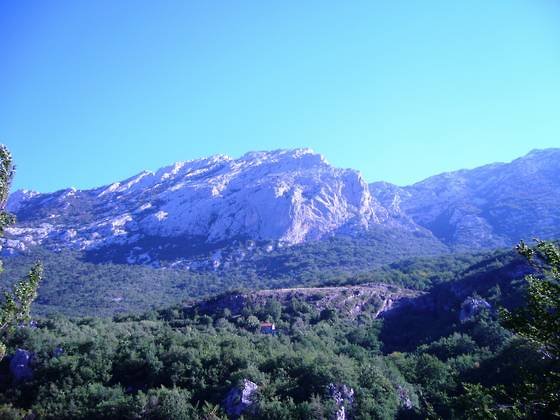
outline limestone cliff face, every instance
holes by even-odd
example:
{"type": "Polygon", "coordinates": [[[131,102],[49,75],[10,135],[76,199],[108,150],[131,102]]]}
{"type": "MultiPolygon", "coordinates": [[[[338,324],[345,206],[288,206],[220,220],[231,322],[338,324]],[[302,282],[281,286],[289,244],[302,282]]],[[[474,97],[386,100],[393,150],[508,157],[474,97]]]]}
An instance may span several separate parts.
{"type": "Polygon", "coordinates": [[[400,187],[382,182],[370,184],[372,194],[388,209],[407,216],[415,223],[429,230],[441,241],[455,249],[474,249],[510,246],[522,239],[527,240],[537,237],[545,239],[560,237],[560,164],[560,148],[534,151],[509,163],[492,164],[470,170],[463,170],[437,175],[410,186],[400,187]]]}
{"type": "Polygon", "coordinates": [[[390,213],[371,195],[368,185],[357,170],[334,168],[320,155],[308,149],[248,153],[237,160],[221,155],[188,162],[179,162],[153,173],[145,171],[129,179],[100,188],[82,191],[70,189],[48,194],[23,192],[14,193],[8,207],[17,214],[19,224],[9,232],[10,242],[6,244],[13,249],[21,249],[33,244],[44,244],[57,248],[71,247],[87,249],[112,245],[134,244],[145,238],[194,238],[207,243],[217,243],[239,238],[258,240],[272,240],[292,244],[318,239],[338,231],[355,231],[366,230],[373,224],[395,223],[390,213]]]}
{"type": "Polygon", "coordinates": [[[522,239],[560,237],[560,149],[539,150],[507,164],[502,163],[438,175],[407,187],[399,187],[382,181],[368,185],[357,170],[334,168],[321,155],[307,149],[249,153],[236,160],[223,155],[185,162],[179,162],[154,172],[145,171],[125,180],[91,190],[68,189],[46,194],[22,190],[11,194],[8,209],[17,215],[18,224],[8,230],[2,245],[5,252],[19,253],[38,243],[51,249],[72,248],[96,253],[98,259],[157,265],[159,261],[184,260],[193,249],[209,249],[218,260],[222,249],[235,241],[270,241],[279,246],[298,244],[338,234],[360,237],[365,235],[390,251],[396,245],[425,246],[415,242],[415,237],[429,239],[430,248],[460,250],[510,246],[522,239]]]}

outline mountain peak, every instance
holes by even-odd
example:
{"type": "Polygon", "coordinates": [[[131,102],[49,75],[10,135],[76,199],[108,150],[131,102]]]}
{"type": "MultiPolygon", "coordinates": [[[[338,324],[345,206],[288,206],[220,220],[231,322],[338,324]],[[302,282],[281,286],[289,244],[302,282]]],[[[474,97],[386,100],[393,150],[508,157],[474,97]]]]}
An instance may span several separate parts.
{"type": "Polygon", "coordinates": [[[554,155],[560,153],[560,148],[547,148],[543,149],[532,149],[528,154],[521,158],[521,159],[529,157],[540,157],[554,155]]]}
{"type": "Polygon", "coordinates": [[[551,238],[559,235],[560,222],[556,210],[560,202],[560,161],[557,157],[560,149],[535,150],[525,157],[514,161],[438,175],[408,187],[399,187],[382,182],[368,185],[357,170],[334,168],[319,154],[309,148],[250,152],[236,159],[223,155],[178,162],[153,172],[145,171],[125,180],[91,190],[62,190],[48,195],[22,190],[11,195],[8,208],[17,215],[18,223],[8,234],[14,249],[24,249],[27,245],[42,244],[60,249],[68,246],[84,250],[106,250],[104,255],[126,262],[154,263],[173,246],[178,259],[195,248],[214,249],[237,240],[265,241],[294,244],[338,234],[361,235],[379,230],[376,226],[391,230],[396,238],[402,238],[404,231],[433,239],[434,243],[462,249],[472,249],[511,245],[519,240],[534,237],[551,238]]]}
{"type": "Polygon", "coordinates": [[[334,168],[319,154],[309,149],[298,149],[250,152],[237,159],[222,155],[187,161],[181,161],[153,172],[145,171],[125,180],[92,190],[75,191],[71,197],[59,193],[19,196],[17,208],[20,225],[31,227],[22,239],[34,243],[46,242],[83,249],[101,248],[116,245],[131,248],[126,260],[136,262],[136,248],[141,249],[140,243],[148,238],[160,238],[161,242],[192,242],[212,244],[230,241],[239,238],[266,241],[272,240],[294,244],[323,237],[348,227],[366,229],[372,224],[380,223],[389,217],[387,211],[371,196],[368,186],[357,170],[334,168]],[[42,231],[32,227],[41,226],[42,231]]]}
{"type": "Polygon", "coordinates": [[[560,204],[560,148],[534,150],[524,156],[507,163],[495,163],[472,169],[467,169],[439,174],[407,187],[388,186],[380,183],[371,184],[372,193],[383,205],[397,200],[400,208],[418,224],[429,229],[439,239],[446,244],[461,249],[469,249],[510,246],[522,240],[537,237],[545,239],[556,238],[560,235],[560,219],[556,210],[560,204]]]}
{"type": "Polygon", "coordinates": [[[9,212],[17,212],[21,206],[23,202],[41,193],[35,191],[24,189],[19,189],[14,192],[9,196],[7,205],[6,207],[9,212]]]}
{"type": "Polygon", "coordinates": [[[328,164],[324,156],[316,152],[309,148],[298,148],[294,149],[280,149],[269,151],[253,151],[245,154],[238,160],[243,161],[254,161],[258,163],[272,162],[277,162],[283,160],[295,160],[308,159],[311,164],[311,162],[320,163],[324,163],[328,164]]]}

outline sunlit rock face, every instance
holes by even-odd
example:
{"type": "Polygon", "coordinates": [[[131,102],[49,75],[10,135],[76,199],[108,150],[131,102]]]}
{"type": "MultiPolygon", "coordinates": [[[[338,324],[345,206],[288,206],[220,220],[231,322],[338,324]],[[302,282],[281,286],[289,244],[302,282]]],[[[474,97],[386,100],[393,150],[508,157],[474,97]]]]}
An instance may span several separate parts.
{"type": "MultiPolygon", "coordinates": [[[[40,194],[27,191],[13,194],[8,206],[18,216],[18,225],[9,232],[11,243],[20,246],[44,244],[54,248],[74,247],[80,249],[89,249],[112,245],[134,244],[146,238],[193,238],[208,243],[217,243],[239,238],[277,241],[288,244],[295,244],[318,239],[336,232],[354,232],[367,230],[371,225],[399,223],[371,194],[368,185],[357,170],[333,168],[323,156],[308,149],[248,153],[237,160],[223,155],[185,162],[179,162],[154,172],[145,171],[126,180],[92,190],[68,189],[49,194],[40,194]]],[[[142,256],[146,261],[151,260],[149,256],[142,256]]]]}
{"type": "Polygon", "coordinates": [[[322,156],[306,149],[290,151],[250,153],[237,160],[221,156],[182,166],[174,165],[178,170],[166,178],[167,187],[160,191],[147,215],[138,219],[139,228],[150,235],[171,236],[186,234],[206,237],[208,241],[215,242],[237,237],[280,240],[291,244],[300,243],[308,239],[317,239],[349,223],[367,227],[370,222],[377,223],[387,218],[387,212],[372,199],[366,183],[356,171],[332,168],[322,156]],[[154,205],[159,210],[153,213],[154,205]]]}
{"type": "Polygon", "coordinates": [[[72,248],[85,251],[95,261],[111,261],[159,266],[161,261],[195,268],[211,256],[211,267],[221,266],[228,259],[223,255],[243,254],[252,253],[256,243],[268,252],[272,249],[326,238],[335,235],[365,236],[389,252],[405,245],[413,249],[406,255],[421,255],[427,249],[463,251],[512,245],[524,238],[560,238],[560,149],[537,150],[508,164],[502,163],[437,175],[405,188],[379,181],[368,185],[357,170],[332,167],[323,156],[308,149],[250,152],[237,160],[224,155],[177,163],[154,172],[144,171],[128,179],[91,190],[67,189],[47,194],[21,190],[11,195],[7,208],[17,216],[17,224],[7,230],[2,245],[4,254],[17,254],[39,245],[55,250],[72,248]],[[192,259],[195,251],[205,255],[202,261],[192,259]]]}
{"type": "Polygon", "coordinates": [[[257,398],[258,385],[251,381],[246,379],[244,379],[242,383],[235,387],[231,388],[222,404],[227,414],[230,418],[239,418],[244,413],[254,411],[257,398]]]}
{"type": "Polygon", "coordinates": [[[535,150],[509,163],[497,163],[470,170],[463,170],[437,175],[410,186],[400,187],[382,182],[370,184],[372,194],[390,211],[406,215],[415,223],[429,230],[442,242],[457,250],[463,250],[510,246],[522,239],[527,240],[537,237],[544,239],[560,237],[560,153],[560,149],[535,150]]]}

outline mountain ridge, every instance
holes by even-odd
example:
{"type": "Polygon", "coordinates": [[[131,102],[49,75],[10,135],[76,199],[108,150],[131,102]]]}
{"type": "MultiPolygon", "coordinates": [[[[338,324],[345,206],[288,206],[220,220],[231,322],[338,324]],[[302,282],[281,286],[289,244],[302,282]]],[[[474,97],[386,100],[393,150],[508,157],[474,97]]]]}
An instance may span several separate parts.
{"type": "Polygon", "coordinates": [[[16,214],[19,224],[8,230],[3,252],[22,252],[35,245],[42,245],[54,250],[68,248],[90,251],[112,261],[117,252],[122,263],[159,264],[166,254],[178,254],[177,262],[185,245],[201,249],[213,244],[226,244],[236,241],[272,242],[272,247],[305,243],[336,235],[362,236],[367,232],[381,228],[398,232],[409,241],[416,235],[430,240],[433,246],[457,250],[480,249],[506,246],[534,236],[555,237],[560,235],[560,218],[554,212],[560,202],[560,149],[535,150],[509,163],[500,163],[435,175],[410,186],[401,187],[381,181],[368,184],[358,170],[335,168],[321,155],[307,148],[299,149],[249,152],[237,159],[224,155],[177,162],[153,172],[143,171],[122,181],[87,190],[66,189],[46,194],[19,189],[9,198],[8,209],[16,214]],[[502,220],[515,221],[514,228],[505,227],[502,220]]]}
{"type": "Polygon", "coordinates": [[[400,187],[385,183],[373,183],[369,185],[373,195],[385,205],[389,202],[399,202],[399,210],[406,214],[416,223],[431,231],[441,241],[451,247],[460,249],[509,246],[523,239],[530,239],[534,237],[555,238],[560,235],[560,215],[555,211],[560,203],[560,149],[535,149],[528,154],[511,162],[485,165],[474,169],[449,172],[433,176],[410,186],[400,187]]]}
{"type": "MultiPolygon", "coordinates": [[[[218,153],[216,154],[184,160],[180,160],[176,161],[171,164],[163,166],[155,170],[143,169],[139,171],[119,182],[125,182],[143,174],[154,174],[164,169],[173,167],[178,164],[187,164],[193,162],[203,161],[218,157],[231,160],[237,160],[252,154],[269,153],[288,151],[308,151],[320,155],[328,164],[328,161],[322,153],[315,152],[313,148],[305,147],[294,148],[254,151],[245,153],[238,158],[235,158],[227,154],[218,153]]],[[[397,184],[389,181],[379,180],[373,180],[368,182],[369,184],[386,183],[402,188],[421,183],[431,178],[449,174],[483,168],[489,166],[502,165],[511,163],[516,160],[547,153],[560,151],[560,148],[552,147],[540,149],[538,148],[532,149],[524,155],[516,158],[510,161],[498,161],[484,164],[469,168],[462,168],[448,171],[444,171],[406,185],[397,184]]],[[[12,196],[21,192],[34,195],[41,194],[53,194],[62,191],[69,190],[84,191],[97,189],[110,186],[115,183],[109,183],[85,188],[77,188],[73,186],[55,190],[42,192],[28,188],[18,188],[11,193],[10,198],[12,202],[12,196]]]]}

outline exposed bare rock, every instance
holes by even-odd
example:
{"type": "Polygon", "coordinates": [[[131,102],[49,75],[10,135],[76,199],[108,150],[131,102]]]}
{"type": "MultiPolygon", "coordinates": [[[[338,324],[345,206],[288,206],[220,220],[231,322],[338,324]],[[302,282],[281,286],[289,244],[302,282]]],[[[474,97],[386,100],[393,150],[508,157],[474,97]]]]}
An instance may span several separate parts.
{"type": "MultiPolygon", "coordinates": [[[[401,225],[371,194],[368,185],[357,170],[333,168],[323,156],[307,149],[249,153],[236,160],[223,155],[185,162],[178,162],[154,173],[145,171],[126,180],[92,190],[68,189],[49,194],[41,194],[19,191],[11,196],[8,208],[17,214],[18,224],[7,231],[12,249],[16,249],[18,244],[25,246],[44,244],[51,248],[97,249],[110,246],[130,247],[127,263],[154,264],[153,248],[159,243],[176,240],[186,243],[217,244],[241,238],[263,241],[268,240],[286,244],[297,244],[339,232],[366,231],[372,225],[401,225]]],[[[217,252],[212,261],[214,267],[221,265],[220,256],[217,252]]]]}
{"type": "Polygon", "coordinates": [[[373,196],[386,208],[395,214],[405,214],[413,222],[431,231],[439,240],[456,249],[474,249],[510,246],[522,240],[537,237],[544,239],[560,237],[560,214],[557,210],[560,204],[560,149],[535,150],[509,163],[497,163],[470,170],[462,170],[437,175],[407,187],[401,187],[379,181],[370,185],[373,196]]]}
{"type": "Polygon", "coordinates": [[[410,397],[408,390],[403,387],[400,385],[398,386],[397,387],[397,392],[399,403],[400,406],[405,409],[410,410],[414,408],[414,404],[411,398],[410,397]]]}
{"type": "Polygon", "coordinates": [[[20,383],[32,379],[33,375],[32,369],[30,365],[32,356],[32,353],[27,350],[21,349],[17,349],[14,355],[11,357],[9,366],[10,374],[12,375],[12,379],[14,383],[20,383]]]}
{"type": "Polygon", "coordinates": [[[306,302],[319,310],[332,309],[354,319],[363,312],[373,312],[376,317],[382,317],[386,311],[393,310],[402,305],[410,304],[415,298],[424,295],[420,292],[391,285],[377,283],[375,284],[364,284],[352,286],[328,287],[294,288],[263,290],[245,293],[229,293],[216,298],[198,303],[195,307],[199,313],[217,313],[227,309],[233,314],[240,314],[247,305],[264,304],[270,300],[276,300],[283,304],[287,304],[294,298],[306,302]]]}
{"type": "Polygon", "coordinates": [[[461,310],[459,316],[459,321],[464,322],[472,318],[483,310],[488,310],[492,308],[492,306],[485,299],[473,297],[469,297],[463,302],[461,306],[461,310]]]}
{"type": "Polygon", "coordinates": [[[245,379],[241,385],[231,389],[224,400],[224,408],[227,415],[231,418],[237,418],[247,411],[253,408],[256,401],[256,395],[258,388],[257,384],[249,380],[245,379]]]}
{"type": "Polygon", "coordinates": [[[334,402],[336,407],[335,418],[337,420],[346,420],[350,418],[350,415],[354,401],[354,389],[350,387],[345,384],[332,384],[332,383],[327,386],[327,392],[330,398],[332,398],[334,402]]]}
{"type": "Polygon", "coordinates": [[[512,245],[523,239],[538,237],[544,239],[560,237],[560,149],[537,150],[508,164],[502,163],[437,175],[407,187],[378,182],[368,185],[357,170],[332,167],[323,156],[307,149],[249,153],[237,159],[222,155],[177,163],[154,172],[145,171],[125,180],[90,190],[67,189],[46,194],[20,190],[10,196],[8,209],[16,214],[18,223],[7,230],[2,245],[6,254],[26,252],[31,246],[42,245],[53,250],[72,248],[85,251],[92,260],[161,266],[163,262],[189,268],[207,266],[211,269],[226,268],[231,261],[245,257],[225,257],[227,247],[236,241],[256,241],[268,252],[277,248],[342,235],[380,240],[380,246],[397,257],[401,249],[412,255],[424,255],[429,251],[470,250],[512,245]],[[203,250],[203,261],[192,256],[193,250],[203,250]]]}

